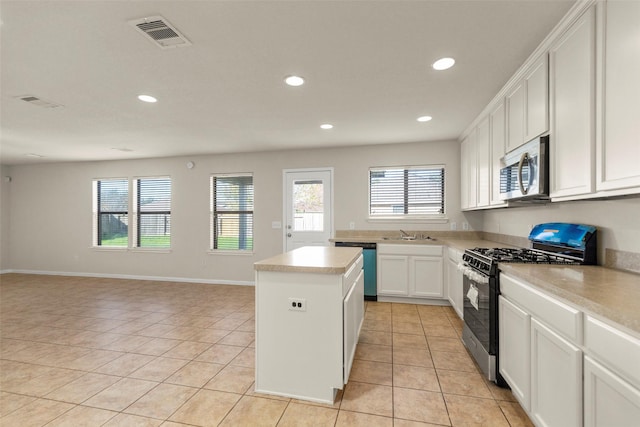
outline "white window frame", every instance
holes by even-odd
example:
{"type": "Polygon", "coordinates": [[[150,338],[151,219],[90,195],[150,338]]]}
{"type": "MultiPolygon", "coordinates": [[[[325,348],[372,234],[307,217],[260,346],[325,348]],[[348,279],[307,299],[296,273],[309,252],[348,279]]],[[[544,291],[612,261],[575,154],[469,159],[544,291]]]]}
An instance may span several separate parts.
{"type": "Polygon", "coordinates": [[[173,215],[173,180],[171,176],[167,175],[161,175],[157,176],[139,176],[131,179],[131,193],[130,236],[129,245],[131,250],[138,251],[171,252],[173,237],[172,229],[169,233],[169,246],[160,246],[156,247],[152,246],[139,246],[138,241],[139,237],[138,233],[139,219],[138,200],[139,196],[137,186],[137,182],[141,180],[166,179],[170,180],[170,187],[171,197],[169,215],[173,215]]]}
{"type": "Polygon", "coordinates": [[[126,251],[129,247],[131,240],[130,229],[131,231],[131,193],[130,182],[127,177],[101,177],[101,178],[92,178],[92,248],[104,250],[126,251]],[[99,220],[98,189],[98,183],[105,181],[123,181],[127,182],[127,207],[126,211],[127,221],[127,245],[123,246],[113,246],[98,244],[99,238],[98,234],[100,230],[99,220]]]}
{"type": "Polygon", "coordinates": [[[255,250],[255,185],[254,174],[250,172],[236,173],[214,173],[210,175],[209,182],[210,183],[209,190],[209,253],[216,254],[249,255],[253,255],[255,250]],[[251,211],[252,219],[251,237],[252,241],[251,249],[221,249],[215,248],[215,208],[214,183],[216,178],[223,178],[225,177],[251,177],[253,188],[253,195],[254,205],[251,211]]]}
{"type": "Polygon", "coordinates": [[[440,223],[444,223],[448,222],[448,218],[446,214],[446,208],[447,176],[445,164],[430,164],[428,165],[414,165],[382,166],[370,167],[367,172],[368,201],[367,208],[368,222],[417,222],[440,223]],[[372,192],[371,183],[371,173],[393,170],[413,170],[428,169],[443,169],[443,198],[442,202],[443,212],[438,214],[407,214],[383,215],[371,215],[372,192]]]}

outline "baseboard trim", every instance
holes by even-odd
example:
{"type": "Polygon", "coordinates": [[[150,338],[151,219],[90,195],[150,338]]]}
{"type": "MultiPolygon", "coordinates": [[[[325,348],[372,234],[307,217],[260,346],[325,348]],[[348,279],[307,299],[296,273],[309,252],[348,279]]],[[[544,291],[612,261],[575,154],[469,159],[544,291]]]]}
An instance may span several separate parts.
{"type": "Polygon", "coordinates": [[[173,282],[188,283],[194,283],[218,285],[254,286],[256,284],[251,281],[237,281],[231,280],[209,279],[188,278],[178,277],[148,276],[132,275],[114,274],[75,272],[45,271],[35,270],[8,269],[0,271],[0,274],[14,273],[21,274],[47,275],[56,276],[90,277],[97,278],[104,278],[151,281],[173,282]]]}

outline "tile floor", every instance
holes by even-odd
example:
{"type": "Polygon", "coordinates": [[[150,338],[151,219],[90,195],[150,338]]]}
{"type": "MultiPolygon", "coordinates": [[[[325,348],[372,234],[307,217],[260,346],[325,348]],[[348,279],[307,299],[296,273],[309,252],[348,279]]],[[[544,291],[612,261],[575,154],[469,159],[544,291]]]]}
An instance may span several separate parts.
{"type": "Polygon", "coordinates": [[[55,426],[305,426],[394,426],[399,427],[445,425],[525,426],[531,424],[510,393],[485,381],[460,341],[461,322],[449,307],[367,302],[364,325],[349,383],[333,405],[322,405],[254,393],[254,287],[12,274],[0,275],[0,426],[55,426]]]}

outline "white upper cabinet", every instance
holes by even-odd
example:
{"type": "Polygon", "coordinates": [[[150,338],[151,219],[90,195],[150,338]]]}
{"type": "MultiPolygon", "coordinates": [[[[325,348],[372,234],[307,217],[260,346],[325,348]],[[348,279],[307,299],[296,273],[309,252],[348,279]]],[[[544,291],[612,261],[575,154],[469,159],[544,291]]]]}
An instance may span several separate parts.
{"type": "Polygon", "coordinates": [[[489,118],[490,122],[490,152],[489,156],[490,166],[489,174],[490,178],[490,193],[489,197],[491,206],[501,206],[507,203],[500,199],[500,177],[501,159],[505,153],[505,131],[506,127],[505,116],[506,118],[504,101],[501,101],[491,110],[489,118]]]}
{"type": "Polygon", "coordinates": [[[594,7],[591,7],[550,47],[550,95],[551,129],[552,140],[550,144],[550,197],[555,198],[588,194],[594,191],[594,181],[593,177],[595,132],[595,16],[594,7]]]}
{"type": "Polygon", "coordinates": [[[489,206],[490,202],[491,172],[490,167],[490,130],[489,117],[487,116],[479,123],[476,129],[476,154],[477,184],[476,207],[485,207],[489,206]]]}
{"type": "Polygon", "coordinates": [[[640,39],[640,1],[608,1],[605,6],[603,21],[602,94],[602,130],[597,140],[596,187],[597,191],[608,190],[619,190],[613,194],[628,194],[640,192],[640,39]]]}
{"type": "Polygon", "coordinates": [[[513,88],[506,94],[507,124],[507,131],[506,151],[510,151],[548,131],[548,66],[547,55],[544,54],[528,68],[521,80],[514,84],[513,88]]]}
{"type": "Polygon", "coordinates": [[[477,156],[476,133],[475,128],[461,143],[461,208],[464,210],[476,208],[477,204],[477,156]]]}

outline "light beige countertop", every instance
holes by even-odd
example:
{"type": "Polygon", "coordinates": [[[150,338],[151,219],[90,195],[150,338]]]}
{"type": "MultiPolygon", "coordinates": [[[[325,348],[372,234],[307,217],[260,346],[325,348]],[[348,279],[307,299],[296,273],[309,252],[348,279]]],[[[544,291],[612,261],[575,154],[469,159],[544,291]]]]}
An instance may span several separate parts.
{"type": "Polygon", "coordinates": [[[290,272],[307,273],[334,274],[344,274],[359,257],[362,252],[362,248],[342,247],[307,246],[254,263],[254,267],[256,271],[290,272]]]}
{"type": "Polygon", "coordinates": [[[560,298],[588,312],[601,316],[619,324],[640,335],[640,275],[607,268],[600,266],[573,266],[534,264],[507,264],[503,263],[498,265],[502,272],[522,280],[552,295],[560,298]]]}

